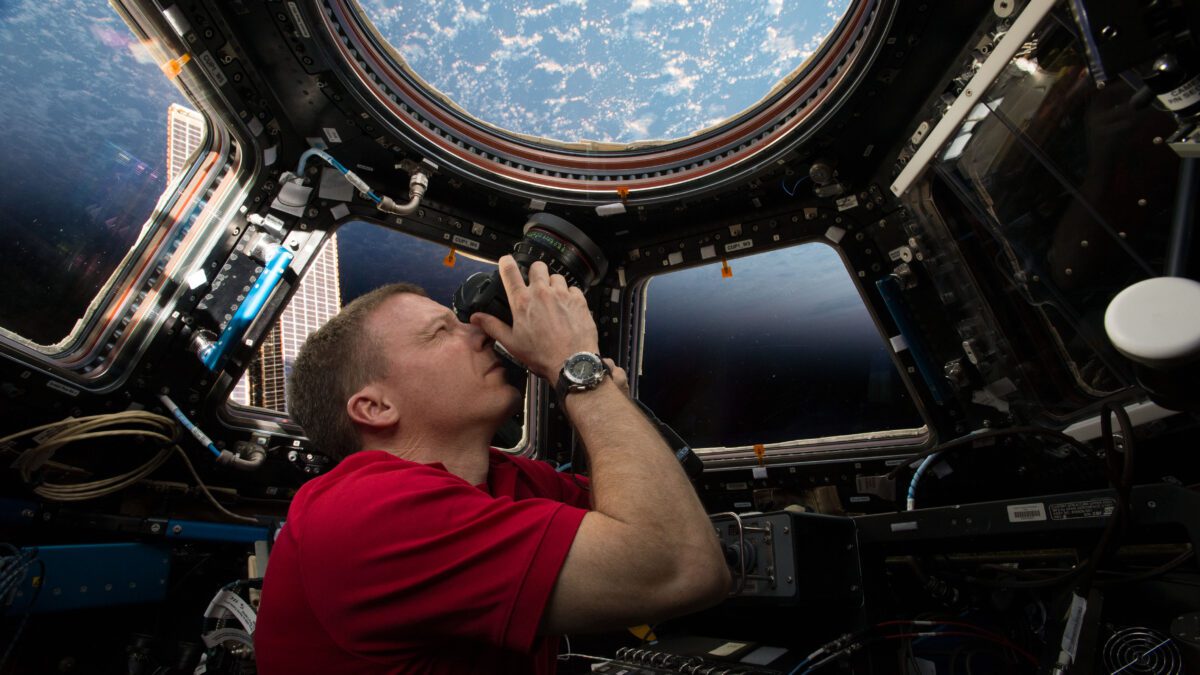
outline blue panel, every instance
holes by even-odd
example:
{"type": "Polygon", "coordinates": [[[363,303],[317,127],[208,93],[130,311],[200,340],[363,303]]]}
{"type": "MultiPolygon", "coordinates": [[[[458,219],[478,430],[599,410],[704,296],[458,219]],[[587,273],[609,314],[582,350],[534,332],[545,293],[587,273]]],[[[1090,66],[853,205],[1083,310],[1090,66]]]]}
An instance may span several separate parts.
{"type": "Polygon", "coordinates": [[[166,536],[172,539],[244,543],[251,543],[262,540],[271,541],[269,529],[261,526],[236,525],[201,521],[179,520],[168,520],[166,536]]]}
{"type": "Polygon", "coordinates": [[[157,602],[164,598],[170,565],[169,549],[137,543],[37,546],[37,558],[45,564],[45,577],[40,579],[41,566],[35,562],[28,569],[7,612],[9,616],[22,614],[29,609],[37,588],[35,584],[43,584],[31,611],[42,613],[115,605],[157,602]]]}
{"type": "Polygon", "coordinates": [[[42,508],[38,502],[7,498],[0,498],[0,524],[7,525],[26,525],[33,521],[42,508]]]}

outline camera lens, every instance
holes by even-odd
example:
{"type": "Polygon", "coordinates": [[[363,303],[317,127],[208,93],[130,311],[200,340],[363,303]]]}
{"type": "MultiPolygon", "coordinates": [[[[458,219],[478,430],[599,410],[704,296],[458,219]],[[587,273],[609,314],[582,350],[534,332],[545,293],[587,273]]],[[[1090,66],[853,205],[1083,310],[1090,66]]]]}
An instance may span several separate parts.
{"type": "MultiPolygon", "coordinates": [[[[534,262],[543,261],[551,274],[561,274],[569,285],[578,287],[584,290],[598,283],[606,273],[608,263],[600,248],[582,231],[564,219],[547,213],[538,213],[530,216],[524,228],[524,236],[514,247],[513,256],[523,275],[527,278],[529,266],[534,262]]],[[[480,312],[491,314],[511,324],[511,314],[498,270],[490,273],[477,273],[468,278],[456,291],[452,300],[452,307],[459,320],[466,322],[473,313],[480,312]]]]}

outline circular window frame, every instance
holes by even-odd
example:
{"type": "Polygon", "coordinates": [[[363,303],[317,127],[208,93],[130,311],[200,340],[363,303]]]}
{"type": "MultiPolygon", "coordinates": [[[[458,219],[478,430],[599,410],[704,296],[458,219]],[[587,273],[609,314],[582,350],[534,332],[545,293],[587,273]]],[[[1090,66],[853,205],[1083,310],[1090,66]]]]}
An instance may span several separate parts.
{"type": "Polygon", "coordinates": [[[628,143],[564,142],[514,133],[479,120],[423,80],[382,36],[354,0],[317,0],[321,22],[335,52],[349,68],[349,79],[392,130],[433,161],[471,179],[513,194],[565,204],[588,205],[618,200],[634,206],[690,197],[737,182],[782,158],[821,127],[852,92],[876,54],[896,3],[887,0],[855,0],[813,56],[781,81],[762,101],[723,122],[680,139],[628,143]]]}

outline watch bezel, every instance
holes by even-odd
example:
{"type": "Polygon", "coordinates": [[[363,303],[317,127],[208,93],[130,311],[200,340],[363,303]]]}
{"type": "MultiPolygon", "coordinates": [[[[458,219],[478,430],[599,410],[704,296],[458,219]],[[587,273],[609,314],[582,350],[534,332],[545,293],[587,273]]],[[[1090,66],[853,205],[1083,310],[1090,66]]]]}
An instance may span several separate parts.
{"type": "Polygon", "coordinates": [[[572,388],[589,389],[597,387],[607,373],[607,368],[602,359],[598,354],[590,352],[579,352],[568,357],[565,361],[561,371],[563,377],[567,379],[572,388]],[[590,378],[584,379],[576,375],[572,368],[573,365],[584,361],[592,362],[594,369],[590,378]]]}

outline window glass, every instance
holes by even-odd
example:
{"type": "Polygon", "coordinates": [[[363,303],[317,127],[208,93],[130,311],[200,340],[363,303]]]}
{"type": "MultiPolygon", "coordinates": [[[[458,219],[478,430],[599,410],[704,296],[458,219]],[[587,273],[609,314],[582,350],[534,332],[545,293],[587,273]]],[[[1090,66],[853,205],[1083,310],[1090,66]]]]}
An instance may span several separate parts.
{"type": "Polygon", "coordinates": [[[721,122],[754,105],[813,54],[849,8],[850,1],[788,2],[781,0],[745,0],[735,3],[713,0],[630,0],[626,2],[587,2],[583,0],[461,0],[439,3],[397,3],[384,0],[360,0],[360,6],[382,35],[420,77],[471,114],[498,127],[520,133],[569,142],[583,140],[624,143],[653,139],[679,138],[721,122]]]}
{"type": "Polygon", "coordinates": [[[659,275],[647,281],[641,370],[637,396],[694,447],[734,447],[890,430],[917,429],[924,424],[893,362],[889,351],[838,254],[829,246],[813,243],[731,261],[732,277],[724,278],[719,263],[659,275]]]}
{"type": "MultiPolygon", "coordinates": [[[[449,306],[453,293],[466,278],[477,272],[491,272],[495,264],[470,258],[458,252],[452,267],[445,264],[449,248],[413,236],[365,222],[354,222],[345,225],[326,243],[315,261],[311,264],[277,323],[264,340],[255,359],[230,395],[230,402],[286,414],[286,382],[300,348],[308,336],[336,314],[346,304],[378,287],[395,282],[409,282],[422,286],[433,300],[449,306]]],[[[496,442],[504,448],[516,445],[522,436],[520,416],[513,424],[508,425],[496,442]]]]}
{"type": "MultiPolygon", "coordinates": [[[[151,45],[141,44],[107,3],[20,0],[0,6],[0,117],[6,124],[0,147],[0,234],[7,254],[0,271],[0,327],[38,344],[51,345],[66,338],[141,234],[142,229],[169,180],[168,135],[183,134],[176,148],[198,146],[203,138],[203,118],[189,111],[178,124],[168,119],[169,107],[187,102],[155,63],[151,45]]],[[[170,167],[183,167],[188,155],[180,155],[170,167]]]]}

